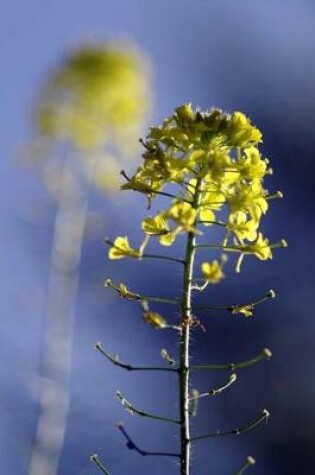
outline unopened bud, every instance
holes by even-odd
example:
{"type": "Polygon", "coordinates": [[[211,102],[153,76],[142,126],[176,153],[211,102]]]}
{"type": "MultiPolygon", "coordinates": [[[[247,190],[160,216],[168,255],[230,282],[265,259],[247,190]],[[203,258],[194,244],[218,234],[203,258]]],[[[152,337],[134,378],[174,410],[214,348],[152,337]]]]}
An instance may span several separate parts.
{"type": "Polygon", "coordinates": [[[255,465],[256,461],[255,460],[252,456],[248,456],[247,459],[246,458],[248,464],[251,465],[255,465]]]}
{"type": "Polygon", "coordinates": [[[264,348],[263,353],[264,356],[269,359],[270,358],[272,357],[272,353],[270,349],[266,348],[264,348]]]}

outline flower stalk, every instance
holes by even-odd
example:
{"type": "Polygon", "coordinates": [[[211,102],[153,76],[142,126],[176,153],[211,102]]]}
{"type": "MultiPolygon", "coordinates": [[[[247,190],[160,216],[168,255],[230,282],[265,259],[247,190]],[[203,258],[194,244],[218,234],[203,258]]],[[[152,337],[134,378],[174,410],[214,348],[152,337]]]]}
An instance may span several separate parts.
{"type": "MultiPolygon", "coordinates": [[[[209,396],[217,396],[226,391],[237,382],[237,371],[251,366],[272,356],[271,351],[266,348],[253,358],[235,363],[190,365],[190,338],[192,330],[197,326],[204,330],[203,324],[195,316],[195,310],[224,310],[230,313],[251,317],[256,307],[267,300],[276,297],[272,290],[246,304],[220,305],[211,302],[204,305],[192,304],[192,294],[206,291],[209,286],[218,284],[226,277],[225,266],[228,253],[238,254],[235,269],[239,273],[245,256],[251,255],[263,261],[273,258],[273,249],[287,247],[284,239],[272,244],[259,230],[261,218],[267,212],[269,200],[280,196],[279,192],[271,196],[263,187],[263,178],[271,173],[268,160],[261,156],[257,145],[261,142],[261,133],[240,111],[230,115],[216,109],[204,112],[196,111],[189,104],[177,108],[174,114],[158,127],[153,127],[143,144],[145,149],[142,164],[131,178],[122,173],[127,181],[121,188],[142,193],[148,198],[150,207],[153,199],[160,195],[171,199],[169,206],[154,216],[150,215],[143,220],[141,226],[145,237],[138,247],[132,247],[127,236],[119,236],[113,241],[105,240],[111,247],[108,254],[110,259],[132,258],[138,260],[149,259],[171,261],[182,264],[182,280],[180,297],[146,296],[132,291],[123,283],[116,285],[108,278],[105,286],[112,288],[118,295],[139,305],[143,321],[158,330],[173,329],[178,336],[179,350],[174,360],[165,348],[160,352],[168,367],[134,366],[120,361],[97,344],[95,348],[112,363],[128,371],[166,371],[176,373],[178,380],[178,417],[172,418],[149,413],[135,407],[118,392],[116,394],[124,408],[133,414],[175,424],[180,428],[180,449],[178,454],[140,450],[131,440],[124,430],[120,429],[127,441],[128,446],[143,455],[170,455],[179,457],[180,475],[190,475],[191,444],[197,441],[223,435],[240,435],[255,429],[268,419],[270,412],[265,409],[253,419],[235,429],[225,431],[218,430],[199,435],[190,434],[190,418],[196,416],[199,399],[209,396]],[[195,389],[190,390],[190,374],[195,371],[212,371],[221,370],[230,372],[224,384],[201,394],[195,389]],[[184,258],[149,253],[146,249],[153,238],[163,246],[170,247],[180,235],[185,235],[184,258]],[[179,320],[173,323],[149,306],[156,303],[177,306],[180,311],[179,320]],[[219,243],[199,241],[199,237],[205,235],[205,229],[217,224],[226,230],[219,243]],[[194,259],[199,251],[206,255],[215,252],[216,257],[202,262],[198,273],[194,259]],[[168,184],[174,185],[171,193],[163,191],[168,184]],[[176,186],[180,185],[180,192],[175,194],[176,186]]],[[[249,457],[237,473],[241,474],[254,463],[249,457]]]]}
{"type": "MultiPolygon", "coordinates": [[[[180,418],[181,428],[181,455],[180,459],[181,475],[189,475],[190,469],[190,422],[189,399],[189,352],[190,330],[191,322],[193,318],[191,307],[192,285],[194,269],[195,247],[196,236],[194,232],[189,232],[187,237],[186,254],[184,268],[182,302],[181,332],[180,341],[179,391],[180,418]]],[[[199,190],[200,180],[196,188],[192,207],[197,210],[200,202],[201,195],[199,190]]]]}

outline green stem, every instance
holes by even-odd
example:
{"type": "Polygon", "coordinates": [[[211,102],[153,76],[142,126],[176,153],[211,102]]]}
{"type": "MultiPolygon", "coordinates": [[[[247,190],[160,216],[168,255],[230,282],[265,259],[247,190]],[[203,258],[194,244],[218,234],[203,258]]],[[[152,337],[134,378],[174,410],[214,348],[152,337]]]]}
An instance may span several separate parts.
{"type": "Polygon", "coordinates": [[[244,464],[242,466],[237,472],[235,475],[243,475],[248,468],[254,465],[255,465],[256,462],[254,458],[250,456],[248,456],[244,464]]]}
{"type": "Polygon", "coordinates": [[[144,258],[151,259],[155,259],[171,261],[176,262],[183,264],[186,263],[181,259],[173,258],[168,256],[158,255],[148,254],[144,254],[138,259],[146,259],[144,258]]]}
{"type": "Polygon", "coordinates": [[[116,391],[116,396],[118,400],[119,400],[123,407],[133,415],[136,414],[142,417],[146,417],[157,420],[170,423],[176,424],[180,424],[179,420],[175,420],[170,418],[157,415],[153,414],[147,412],[134,407],[129,401],[124,398],[120,392],[121,391],[116,391]]]}
{"type": "MultiPolygon", "coordinates": [[[[195,253],[195,233],[189,232],[187,237],[186,254],[184,264],[183,284],[181,305],[182,311],[180,344],[179,367],[179,394],[180,416],[181,433],[180,470],[181,475],[189,475],[190,467],[190,423],[189,400],[189,348],[190,326],[190,319],[192,318],[191,305],[192,284],[195,253]]],[[[201,179],[198,178],[192,206],[195,210],[199,207],[201,194],[199,190],[201,179]]]]}
{"type": "Polygon", "coordinates": [[[91,456],[90,459],[91,462],[95,463],[95,464],[100,470],[100,471],[106,475],[110,475],[110,474],[104,466],[100,460],[97,454],[95,454],[91,456]]]}
{"type": "Polygon", "coordinates": [[[233,435],[241,435],[255,429],[262,423],[267,421],[270,415],[269,410],[268,412],[265,408],[260,415],[254,419],[250,421],[243,426],[238,428],[226,431],[217,430],[217,431],[209,433],[204,435],[198,436],[191,438],[191,441],[196,441],[214,437],[233,435]]]}
{"type": "Polygon", "coordinates": [[[141,367],[130,365],[132,364],[121,362],[118,357],[119,356],[114,356],[109,353],[103,349],[102,345],[99,342],[94,345],[94,349],[100,352],[101,354],[115,365],[127,370],[128,371],[158,371],[177,372],[177,368],[146,366],[141,366],[141,367]]]}
{"type": "Polygon", "coordinates": [[[190,371],[209,370],[229,370],[233,371],[250,367],[250,366],[254,365],[260,361],[271,358],[272,354],[268,348],[265,348],[259,355],[249,360],[243,362],[235,363],[224,364],[212,365],[194,365],[189,367],[190,371]]]}

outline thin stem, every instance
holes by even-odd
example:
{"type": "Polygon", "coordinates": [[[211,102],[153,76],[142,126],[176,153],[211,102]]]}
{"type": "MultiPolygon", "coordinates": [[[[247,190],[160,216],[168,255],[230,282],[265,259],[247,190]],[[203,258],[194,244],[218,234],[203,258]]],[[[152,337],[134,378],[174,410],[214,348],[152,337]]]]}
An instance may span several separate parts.
{"type": "Polygon", "coordinates": [[[260,415],[254,419],[250,421],[243,426],[238,428],[226,431],[216,430],[218,431],[213,432],[203,435],[194,437],[189,440],[191,441],[195,441],[214,437],[232,435],[241,435],[248,432],[253,430],[259,426],[263,422],[268,420],[270,413],[268,410],[264,409],[260,415]]]}
{"type": "MultiPolygon", "coordinates": [[[[127,253],[125,257],[129,257],[133,259],[140,260],[144,259],[142,258],[156,259],[172,261],[184,264],[185,261],[181,259],[174,258],[169,256],[165,256],[150,254],[142,254],[138,253],[140,254],[135,256],[131,255],[127,255],[127,253]]],[[[115,246],[114,242],[108,238],[106,238],[105,241],[106,244],[116,248],[121,249],[119,247],[115,246]]]]}
{"type": "Polygon", "coordinates": [[[249,307],[253,309],[256,306],[266,301],[266,300],[273,299],[277,296],[274,290],[270,289],[268,292],[255,300],[249,303],[234,305],[227,306],[221,305],[215,305],[207,306],[209,305],[193,306],[192,309],[195,310],[225,310],[234,313],[236,313],[243,308],[245,308],[249,307]]]}
{"type": "MultiPolygon", "coordinates": [[[[185,197],[180,197],[167,192],[159,191],[153,189],[148,186],[146,186],[146,187],[142,189],[138,189],[134,188],[133,191],[136,191],[143,194],[153,194],[168,197],[175,199],[179,199],[188,203],[191,203],[191,201],[184,198],[185,197]]],[[[125,181],[131,182],[132,180],[127,175],[123,169],[120,174],[127,180],[125,181]]]]}
{"type": "MultiPolygon", "coordinates": [[[[191,307],[192,284],[195,252],[195,233],[189,232],[187,237],[186,252],[184,267],[182,299],[181,305],[182,309],[180,346],[179,365],[179,395],[180,413],[181,435],[181,455],[180,459],[181,475],[189,475],[190,467],[190,422],[189,399],[189,348],[190,326],[190,320],[192,316],[191,307]]],[[[192,207],[197,209],[200,203],[201,194],[199,190],[201,179],[198,179],[196,185],[192,207]]]]}
{"type": "Polygon", "coordinates": [[[198,223],[196,224],[212,224],[217,225],[221,227],[225,227],[225,228],[227,227],[227,223],[221,222],[223,221],[207,220],[200,220],[196,222],[198,223]]]}
{"type": "Polygon", "coordinates": [[[90,459],[91,462],[95,463],[95,464],[101,471],[103,473],[106,475],[110,475],[110,474],[106,469],[100,460],[97,454],[95,454],[91,456],[90,459]]]}
{"type": "Polygon", "coordinates": [[[149,301],[168,304],[179,305],[180,305],[180,300],[178,299],[162,297],[150,296],[148,296],[136,293],[130,292],[128,290],[128,294],[124,294],[121,288],[113,283],[110,278],[105,281],[105,287],[108,287],[113,289],[118,292],[121,297],[129,300],[133,300],[138,302],[141,301],[149,301]]]}
{"type": "Polygon", "coordinates": [[[180,424],[180,421],[179,421],[169,418],[152,414],[142,410],[140,410],[134,407],[129,401],[124,398],[120,392],[121,391],[116,391],[116,395],[118,399],[124,408],[133,415],[136,414],[142,417],[146,417],[157,420],[176,424],[180,424]]]}
{"type": "Polygon", "coordinates": [[[180,305],[180,304],[179,300],[170,298],[159,297],[153,296],[144,296],[142,294],[138,300],[150,301],[160,303],[162,303],[174,305],[180,305]]]}
{"type": "Polygon", "coordinates": [[[179,371],[175,368],[165,367],[141,367],[133,366],[127,363],[124,363],[119,360],[118,356],[114,356],[104,350],[101,344],[99,342],[94,345],[94,349],[100,352],[101,354],[115,365],[127,370],[128,371],[160,371],[175,372],[179,371]]]}
{"type": "Polygon", "coordinates": [[[151,254],[144,254],[139,258],[141,259],[146,258],[151,259],[155,259],[166,260],[176,262],[183,264],[186,262],[182,259],[173,258],[168,256],[164,256],[151,254]]]}
{"type": "Polygon", "coordinates": [[[133,450],[134,450],[138,453],[143,456],[161,456],[176,457],[180,457],[180,454],[173,453],[167,452],[160,452],[146,451],[142,449],[139,448],[132,439],[127,432],[122,423],[118,423],[118,428],[127,441],[126,444],[128,449],[133,450]]]}
{"type": "MultiPolygon", "coordinates": [[[[249,246],[228,246],[224,243],[223,245],[218,245],[203,244],[197,245],[196,244],[195,249],[207,249],[205,248],[214,249],[221,249],[228,252],[232,252],[241,253],[245,255],[255,255],[255,251],[253,250],[249,250],[249,246]]],[[[261,247],[261,249],[268,248],[272,249],[279,248],[283,248],[288,246],[287,242],[283,239],[281,239],[281,240],[275,243],[269,244],[261,247]]],[[[224,241],[226,242],[226,238],[224,241]]]]}
{"type": "Polygon", "coordinates": [[[232,373],[229,378],[228,382],[224,385],[217,388],[214,388],[207,392],[201,393],[199,393],[194,396],[190,397],[190,400],[194,400],[210,396],[215,396],[220,394],[227,389],[233,384],[237,381],[237,377],[236,373],[232,373]]]}
{"type": "Polygon", "coordinates": [[[195,245],[195,249],[203,249],[207,248],[214,249],[223,249],[224,251],[233,252],[243,252],[241,246],[233,246],[219,245],[220,244],[215,245],[205,244],[195,245]]]}
{"type": "Polygon", "coordinates": [[[236,473],[235,475],[243,475],[248,468],[254,465],[255,465],[256,462],[254,458],[250,456],[248,456],[244,464],[242,466],[236,473]]]}
{"type": "Polygon", "coordinates": [[[266,347],[259,355],[249,360],[242,362],[237,363],[233,363],[214,365],[194,365],[189,367],[189,371],[210,370],[230,370],[235,371],[235,370],[247,368],[254,365],[260,361],[271,358],[272,352],[266,347]]]}

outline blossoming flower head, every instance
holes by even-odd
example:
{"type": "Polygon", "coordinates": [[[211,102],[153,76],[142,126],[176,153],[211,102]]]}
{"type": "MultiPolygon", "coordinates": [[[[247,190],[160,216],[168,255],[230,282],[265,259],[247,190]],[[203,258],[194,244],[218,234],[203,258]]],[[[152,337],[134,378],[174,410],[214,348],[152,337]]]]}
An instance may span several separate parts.
{"type": "MultiPolygon", "coordinates": [[[[146,217],[142,222],[142,229],[146,237],[139,250],[132,249],[126,236],[117,238],[108,256],[113,259],[128,257],[141,258],[150,237],[164,246],[171,246],[179,235],[193,233],[197,236],[203,234],[201,228],[218,225],[226,229],[225,237],[216,247],[228,252],[239,252],[240,256],[235,270],[239,271],[244,255],[251,254],[262,260],[272,259],[272,247],[260,231],[261,218],[268,212],[268,192],[264,186],[264,178],[270,174],[269,161],[263,158],[258,148],[262,138],[262,134],[243,113],[237,111],[230,115],[218,109],[203,112],[193,108],[189,103],[175,109],[173,115],[164,120],[160,126],[151,127],[149,134],[142,142],[144,147],[143,162],[137,169],[134,175],[129,178],[124,174],[127,181],[121,188],[146,194],[151,201],[160,195],[171,198],[169,206],[155,215],[146,217]],[[170,184],[170,190],[164,190],[170,184]]],[[[219,261],[204,263],[203,271],[208,281],[221,280],[219,261]]]]}

